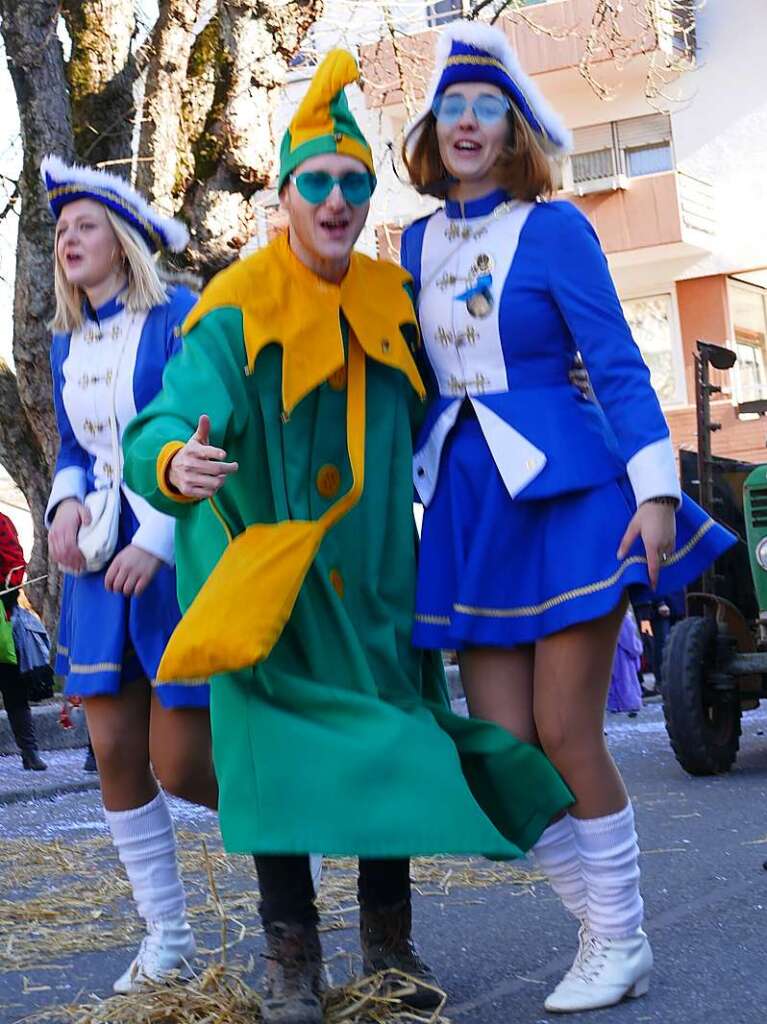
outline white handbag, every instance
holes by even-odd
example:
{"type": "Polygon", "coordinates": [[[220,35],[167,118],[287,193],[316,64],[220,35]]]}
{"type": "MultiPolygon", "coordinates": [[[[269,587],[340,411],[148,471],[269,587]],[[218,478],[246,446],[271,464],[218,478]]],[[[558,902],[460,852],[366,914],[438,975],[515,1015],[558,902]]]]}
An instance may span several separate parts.
{"type": "Polygon", "coordinates": [[[78,547],[85,560],[86,572],[97,572],[104,568],[113,556],[118,541],[122,471],[122,456],[117,421],[116,396],[119,366],[128,336],[135,320],[135,315],[129,322],[123,335],[123,343],[117,358],[112,380],[110,425],[113,463],[115,470],[110,486],[99,488],[86,494],[83,504],[90,511],[91,519],[89,524],[80,526],[77,537],[78,547]]]}

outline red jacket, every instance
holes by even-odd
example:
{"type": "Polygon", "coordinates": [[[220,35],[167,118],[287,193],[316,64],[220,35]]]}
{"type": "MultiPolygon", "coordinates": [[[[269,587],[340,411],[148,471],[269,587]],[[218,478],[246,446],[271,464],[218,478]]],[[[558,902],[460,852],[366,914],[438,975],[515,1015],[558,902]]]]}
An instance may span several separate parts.
{"type": "Polygon", "coordinates": [[[26,564],[23,552],[15,526],[9,517],[0,512],[0,591],[7,586],[18,586],[23,580],[26,564]]]}

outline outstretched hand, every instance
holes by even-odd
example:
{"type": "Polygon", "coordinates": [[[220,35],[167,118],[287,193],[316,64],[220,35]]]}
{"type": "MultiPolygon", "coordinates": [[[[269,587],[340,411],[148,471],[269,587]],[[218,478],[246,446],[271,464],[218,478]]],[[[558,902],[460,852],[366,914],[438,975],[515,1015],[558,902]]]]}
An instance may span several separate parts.
{"type": "Polygon", "coordinates": [[[225,462],[227,454],[225,450],[210,445],[210,421],[208,416],[203,414],[199,418],[197,429],[184,446],[171,459],[168,470],[168,479],[171,485],[184,496],[200,500],[212,497],[224,484],[228,476],[238,470],[238,462],[225,462]]]}

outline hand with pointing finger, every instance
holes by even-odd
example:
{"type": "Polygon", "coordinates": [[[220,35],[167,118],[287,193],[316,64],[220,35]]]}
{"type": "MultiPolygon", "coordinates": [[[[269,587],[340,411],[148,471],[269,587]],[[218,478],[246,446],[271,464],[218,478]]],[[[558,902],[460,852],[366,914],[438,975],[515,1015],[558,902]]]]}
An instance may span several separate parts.
{"type": "Polygon", "coordinates": [[[675,507],[668,503],[657,504],[649,500],[641,504],[629,524],[618,549],[617,558],[621,560],[626,557],[635,540],[641,536],[646,553],[651,588],[656,589],[660,570],[664,562],[674,551],[676,530],[675,507]]]}
{"type": "Polygon", "coordinates": [[[238,470],[238,464],[234,462],[226,462],[226,451],[209,444],[210,422],[208,415],[201,415],[195,432],[183,447],[171,459],[168,470],[168,479],[171,485],[184,496],[200,500],[204,500],[214,495],[224,484],[228,476],[238,470]]]}

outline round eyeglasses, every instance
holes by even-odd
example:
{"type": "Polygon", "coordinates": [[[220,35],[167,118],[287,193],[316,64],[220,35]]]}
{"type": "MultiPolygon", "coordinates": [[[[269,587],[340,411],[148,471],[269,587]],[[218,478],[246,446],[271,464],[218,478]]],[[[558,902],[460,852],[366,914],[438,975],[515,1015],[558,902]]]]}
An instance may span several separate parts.
{"type": "Polygon", "coordinates": [[[325,171],[306,171],[299,174],[290,176],[290,180],[296,187],[300,195],[309,203],[317,205],[326,201],[337,184],[345,200],[350,204],[356,206],[362,205],[370,199],[376,183],[368,172],[347,172],[338,178],[325,171]]]}
{"type": "Polygon", "coordinates": [[[440,123],[451,126],[457,124],[470,105],[476,121],[483,125],[490,125],[495,124],[505,116],[511,105],[510,100],[506,97],[493,94],[479,94],[470,104],[465,94],[454,92],[437,96],[432,105],[432,111],[435,117],[440,123]]]}

